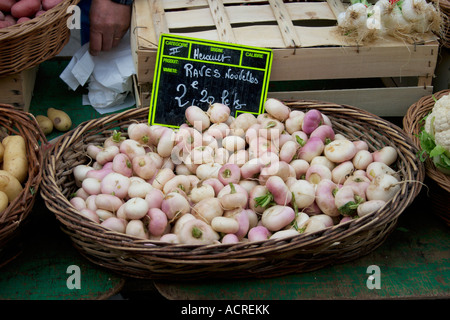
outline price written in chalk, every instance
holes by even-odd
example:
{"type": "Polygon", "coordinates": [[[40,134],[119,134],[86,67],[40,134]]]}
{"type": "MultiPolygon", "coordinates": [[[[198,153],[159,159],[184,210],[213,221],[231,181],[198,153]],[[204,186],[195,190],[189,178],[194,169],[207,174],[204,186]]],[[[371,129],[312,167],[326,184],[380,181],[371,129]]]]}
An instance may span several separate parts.
{"type": "Polygon", "coordinates": [[[273,52],[269,49],[252,47],[167,35],[162,34],[160,38],[149,115],[149,123],[173,127],[177,127],[184,122],[184,109],[190,106],[195,105],[205,110],[212,104],[218,102],[229,106],[233,117],[240,112],[247,112],[258,114],[263,112],[264,102],[266,98],[273,52]]]}

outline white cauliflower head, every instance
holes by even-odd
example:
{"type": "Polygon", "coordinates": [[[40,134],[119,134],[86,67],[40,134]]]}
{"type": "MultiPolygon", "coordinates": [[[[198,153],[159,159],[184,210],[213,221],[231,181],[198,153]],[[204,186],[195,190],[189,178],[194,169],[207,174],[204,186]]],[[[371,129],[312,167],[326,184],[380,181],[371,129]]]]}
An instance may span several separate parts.
{"type": "Polygon", "coordinates": [[[446,149],[450,155],[450,94],[444,96],[437,100],[433,108],[431,114],[427,118],[425,124],[425,129],[430,135],[434,137],[436,144],[441,146],[446,149]]]}

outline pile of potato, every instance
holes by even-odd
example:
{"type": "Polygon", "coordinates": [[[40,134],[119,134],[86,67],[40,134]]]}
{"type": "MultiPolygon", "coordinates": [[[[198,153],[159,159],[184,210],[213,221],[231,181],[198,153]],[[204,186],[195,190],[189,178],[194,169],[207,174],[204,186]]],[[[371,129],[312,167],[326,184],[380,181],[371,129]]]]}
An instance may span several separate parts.
{"type": "Polygon", "coordinates": [[[63,1],[61,0],[0,0],[0,28],[5,28],[17,24],[25,22],[39,16],[43,14],[57,5],[63,1]]]}
{"type": "Polygon", "coordinates": [[[10,135],[3,138],[0,144],[0,162],[1,166],[0,173],[0,212],[6,209],[12,201],[14,201],[24,188],[22,184],[26,181],[28,174],[28,160],[26,152],[26,141],[21,135],[10,135]]]}

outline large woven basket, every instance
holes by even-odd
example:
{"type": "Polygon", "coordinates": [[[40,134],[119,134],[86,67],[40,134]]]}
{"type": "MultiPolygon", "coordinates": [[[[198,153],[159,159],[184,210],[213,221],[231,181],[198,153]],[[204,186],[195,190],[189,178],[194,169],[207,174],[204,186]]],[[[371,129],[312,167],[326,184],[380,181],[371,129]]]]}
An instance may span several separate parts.
{"type": "Polygon", "coordinates": [[[70,30],[67,25],[67,21],[73,12],[67,12],[69,6],[77,4],[80,0],[65,0],[40,16],[23,23],[0,29],[0,76],[17,73],[37,65],[57,55],[67,43],[70,37],[70,30]]]}
{"type": "Polygon", "coordinates": [[[311,271],[332,264],[345,262],[365,255],[381,245],[396,225],[398,217],[412,202],[421,189],[425,171],[422,163],[416,159],[417,148],[400,128],[378,117],[360,109],[326,102],[306,101],[285,102],[293,109],[305,110],[315,108],[328,115],[334,124],[335,130],[351,139],[364,139],[373,151],[387,144],[396,147],[400,153],[395,167],[406,182],[401,184],[401,191],[382,209],[358,219],[314,233],[299,235],[291,238],[248,243],[204,245],[198,246],[165,243],[148,240],[141,240],[127,235],[109,231],[98,224],[82,217],[67,199],[77,188],[74,181],[72,170],[76,165],[88,163],[89,159],[85,155],[85,148],[88,143],[102,143],[115,130],[125,131],[128,125],[137,121],[147,122],[149,108],[139,108],[85,122],[66,134],[56,141],[46,157],[41,193],[48,209],[54,213],[59,221],[63,230],[70,236],[75,247],[88,259],[94,263],[129,277],[153,279],[180,279],[189,280],[203,278],[216,278],[269,277],[311,271]]]}
{"type": "Polygon", "coordinates": [[[442,21],[442,28],[440,36],[440,41],[443,47],[450,48],[450,1],[448,0],[439,0],[439,8],[441,13],[442,21]]]}
{"type": "MultiPolygon", "coordinates": [[[[443,173],[437,169],[429,157],[425,161],[426,176],[430,178],[436,185],[430,184],[430,195],[434,208],[434,212],[443,219],[444,219],[450,227],[450,208],[449,204],[450,194],[450,176],[443,173]]],[[[423,118],[430,113],[435,103],[435,99],[438,99],[443,96],[450,94],[450,90],[443,90],[433,94],[423,97],[410,106],[403,120],[403,125],[404,129],[409,135],[419,149],[421,144],[417,135],[418,135],[424,125],[423,118]]]]}
{"type": "Polygon", "coordinates": [[[46,138],[36,121],[33,115],[17,109],[10,105],[0,104],[0,125],[2,132],[2,137],[5,135],[20,135],[25,138],[28,161],[28,177],[26,181],[23,185],[23,190],[19,195],[4,211],[0,212],[0,258],[0,265],[7,263],[8,259],[3,259],[3,254],[14,240],[19,234],[26,218],[27,218],[31,211],[35,202],[35,198],[38,193],[42,177],[43,164],[44,158],[42,148],[46,143],[46,138]]]}

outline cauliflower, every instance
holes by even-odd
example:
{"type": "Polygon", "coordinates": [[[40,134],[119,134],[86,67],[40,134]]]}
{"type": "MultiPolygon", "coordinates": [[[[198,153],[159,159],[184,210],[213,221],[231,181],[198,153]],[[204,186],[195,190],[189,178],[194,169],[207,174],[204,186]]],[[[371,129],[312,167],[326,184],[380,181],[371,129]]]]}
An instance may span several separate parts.
{"type": "Polygon", "coordinates": [[[430,114],[425,119],[425,124],[420,136],[421,145],[423,152],[427,153],[433,160],[438,170],[450,175],[450,94],[447,94],[436,101],[430,114]]]}

